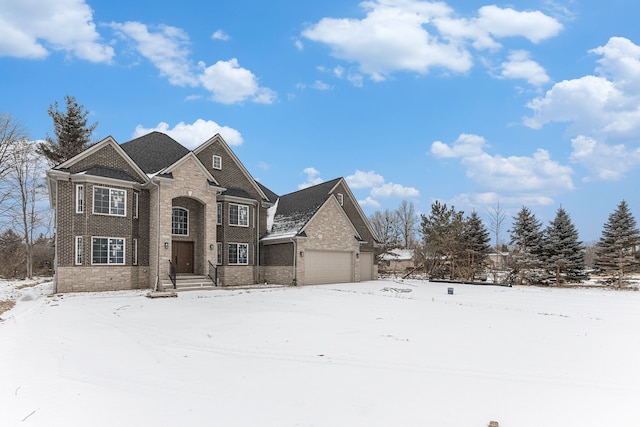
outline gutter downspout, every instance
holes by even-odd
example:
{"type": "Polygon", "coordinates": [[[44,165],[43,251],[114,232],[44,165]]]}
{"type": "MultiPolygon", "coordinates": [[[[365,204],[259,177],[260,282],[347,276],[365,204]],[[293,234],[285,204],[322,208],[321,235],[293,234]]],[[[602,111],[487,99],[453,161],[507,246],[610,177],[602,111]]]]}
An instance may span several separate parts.
{"type": "Polygon", "coordinates": [[[258,202],[256,209],[257,214],[255,219],[256,221],[256,258],[255,262],[256,270],[254,274],[254,279],[255,283],[259,283],[260,279],[260,249],[259,245],[260,237],[260,202],[258,202]]]}
{"type": "Polygon", "coordinates": [[[297,287],[297,242],[294,237],[293,239],[292,237],[291,241],[293,244],[293,276],[292,285],[297,287]]]}
{"type": "Polygon", "coordinates": [[[160,242],[160,187],[159,183],[154,182],[153,178],[151,178],[150,183],[157,187],[157,192],[157,245],[156,268],[156,277],[155,282],[154,289],[157,293],[160,283],[159,284],[160,257],[160,251],[161,247],[160,242]]]}

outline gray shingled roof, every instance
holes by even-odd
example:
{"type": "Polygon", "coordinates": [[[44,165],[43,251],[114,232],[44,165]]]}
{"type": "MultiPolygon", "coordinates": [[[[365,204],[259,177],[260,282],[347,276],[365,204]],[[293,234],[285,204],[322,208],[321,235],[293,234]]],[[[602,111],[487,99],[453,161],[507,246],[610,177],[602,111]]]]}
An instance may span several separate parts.
{"type": "Polygon", "coordinates": [[[314,186],[281,196],[279,200],[272,229],[266,237],[275,237],[281,235],[289,235],[293,233],[298,234],[318,210],[327,201],[331,189],[339,182],[341,178],[337,178],[314,186]]]}
{"type": "Polygon", "coordinates": [[[93,166],[78,173],[84,173],[88,175],[97,176],[116,179],[125,181],[138,182],[140,181],[127,173],[121,170],[100,166],[93,166]]]}
{"type": "Polygon", "coordinates": [[[142,170],[148,174],[153,174],[171,165],[183,157],[191,151],[189,150],[167,135],[156,131],[121,144],[121,147],[142,170]]]}
{"type": "Polygon", "coordinates": [[[278,195],[262,184],[260,182],[256,181],[257,184],[267,197],[268,201],[269,201],[273,203],[280,197],[278,195]]]}

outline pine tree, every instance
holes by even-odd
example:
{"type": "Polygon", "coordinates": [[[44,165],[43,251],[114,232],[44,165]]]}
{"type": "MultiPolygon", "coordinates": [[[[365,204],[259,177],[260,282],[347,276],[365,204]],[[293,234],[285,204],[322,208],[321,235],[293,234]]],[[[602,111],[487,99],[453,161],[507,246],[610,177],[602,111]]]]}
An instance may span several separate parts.
{"type": "Polygon", "coordinates": [[[512,228],[509,230],[511,239],[510,244],[513,245],[512,260],[512,271],[511,275],[517,277],[518,283],[527,282],[532,283],[537,281],[536,272],[541,267],[542,239],[543,234],[541,230],[542,224],[528,208],[523,206],[513,220],[512,228]]]}
{"type": "Polygon", "coordinates": [[[491,239],[489,232],[475,210],[466,219],[464,224],[463,235],[465,246],[467,259],[466,263],[467,267],[467,280],[473,280],[478,272],[482,271],[484,265],[484,261],[491,249],[490,241],[491,239]]]}
{"type": "Polygon", "coordinates": [[[49,107],[48,114],[53,119],[55,139],[47,135],[44,142],[38,145],[38,153],[45,156],[50,166],[58,165],[71,158],[83,151],[88,147],[91,140],[91,136],[98,123],[87,126],[87,119],[88,111],[84,111],[84,107],[78,104],[74,96],[65,96],[66,106],[66,114],[59,111],[57,101],[49,107]]]}
{"type": "Polygon", "coordinates": [[[423,238],[426,259],[430,265],[428,270],[430,275],[435,278],[444,278],[447,273],[452,277],[456,267],[456,258],[459,252],[459,245],[463,244],[462,234],[463,224],[463,212],[456,211],[454,207],[449,208],[446,204],[442,204],[437,201],[432,204],[430,216],[421,215],[421,231],[423,238]]]}
{"type": "Polygon", "coordinates": [[[625,200],[623,200],[612,214],[609,215],[608,220],[604,225],[601,238],[597,244],[596,253],[596,267],[602,269],[603,271],[611,274],[616,278],[617,286],[621,287],[624,281],[625,275],[634,269],[638,265],[638,261],[635,256],[636,249],[640,243],[640,232],[637,227],[635,219],[631,213],[625,200]]]}
{"type": "Polygon", "coordinates": [[[582,243],[578,239],[578,233],[569,216],[561,206],[556,213],[556,217],[550,223],[544,233],[543,248],[543,261],[545,266],[548,271],[555,275],[556,283],[561,283],[562,275],[569,279],[575,279],[584,267],[584,249],[582,243]]]}

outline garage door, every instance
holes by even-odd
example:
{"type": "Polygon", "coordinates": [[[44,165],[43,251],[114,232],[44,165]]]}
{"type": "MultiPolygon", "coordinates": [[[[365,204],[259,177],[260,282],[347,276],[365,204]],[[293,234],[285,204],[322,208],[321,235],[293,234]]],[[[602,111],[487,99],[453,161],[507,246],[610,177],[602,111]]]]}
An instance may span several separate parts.
{"type": "Polygon", "coordinates": [[[353,281],[352,252],[326,251],[317,251],[307,250],[305,253],[305,284],[349,283],[353,281]]]}
{"type": "Polygon", "coordinates": [[[362,252],[359,254],[360,268],[360,280],[363,281],[373,280],[373,253],[369,252],[362,252]]]}

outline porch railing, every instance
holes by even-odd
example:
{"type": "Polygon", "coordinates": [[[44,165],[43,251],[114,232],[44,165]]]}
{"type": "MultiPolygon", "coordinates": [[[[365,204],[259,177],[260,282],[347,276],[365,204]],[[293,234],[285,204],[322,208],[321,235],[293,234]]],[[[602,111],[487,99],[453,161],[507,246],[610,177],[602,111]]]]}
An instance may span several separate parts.
{"type": "Polygon", "coordinates": [[[212,281],[215,287],[216,285],[217,287],[217,267],[209,261],[208,262],[208,276],[212,281]]]}
{"type": "Polygon", "coordinates": [[[170,265],[169,270],[169,277],[173,285],[174,290],[175,289],[177,288],[176,283],[176,266],[169,260],[170,265]]]}

